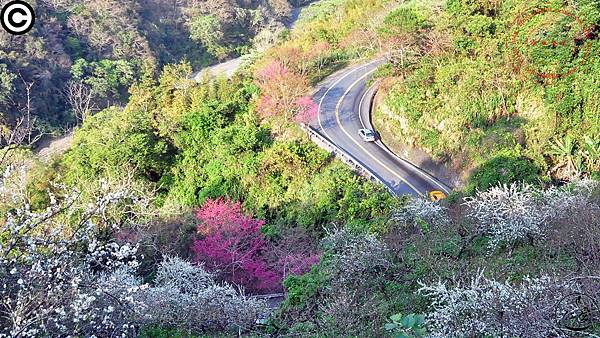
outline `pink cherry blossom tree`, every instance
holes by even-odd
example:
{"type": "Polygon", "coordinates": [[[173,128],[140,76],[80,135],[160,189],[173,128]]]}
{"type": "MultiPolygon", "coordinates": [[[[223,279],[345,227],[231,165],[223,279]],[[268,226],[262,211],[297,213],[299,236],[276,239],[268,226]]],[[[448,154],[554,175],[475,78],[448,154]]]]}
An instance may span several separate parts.
{"type": "Polygon", "coordinates": [[[295,121],[299,123],[307,123],[316,118],[318,114],[318,106],[311,97],[307,96],[303,96],[296,100],[297,110],[295,117],[295,121]]]}
{"type": "Polygon", "coordinates": [[[262,68],[257,71],[256,76],[257,83],[261,90],[262,95],[258,104],[258,111],[262,118],[277,116],[283,116],[284,120],[288,122],[295,121],[295,122],[306,123],[317,116],[317,106],[312,99],[306,95],[309,90],[309,83],[305,76],[300,75],[290,70],[285,64],[278,60],[274,60],[262,68]]]}
{"type": "Polygon", "coordinates": [[[196,262],[205,264],[207,268],[218,273],[222,279],[245,287],[252,292],[262,292],[275,290],[281,288],[281,281],[278,275],[269,265],[264,258],[264,253],[269,249],[269,245],[260,231],[265,222],[254,218],[243,213],[240,203],[222,199],[208,200],[197,212],[196,216],[200,223],[197,228],[198,238],[194,240],[192,247],[196,262]]]}
{"type": "Polygon", "coordinates": [[[202,264],[221,279],[244,287],[251,292],[260,293],[283,290],[282,281],[290,275],[301,275],[308,272],[320,259],[320,253],[302,233],[295,232],[274,243],[269,242],[260,231],[265,222],[244,213],[240,203],[225,199],[210,199],[195,213],[199,223],[197,230],[197,238],[193,240],[192,249],[196,263],[202,264]]]}

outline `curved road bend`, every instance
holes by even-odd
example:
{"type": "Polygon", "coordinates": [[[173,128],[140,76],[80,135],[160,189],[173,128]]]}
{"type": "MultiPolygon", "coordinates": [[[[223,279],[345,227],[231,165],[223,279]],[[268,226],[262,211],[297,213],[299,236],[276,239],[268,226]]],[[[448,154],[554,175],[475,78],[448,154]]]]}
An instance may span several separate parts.
{"type": "Polygon", "coordinates": [[[407,161],[398,157],[379,141],[372,143],[363,142],[357,131],[362,128],[371,128],[370,113],[374,87],[368,88],[367,84],[375,71],[385,61],[377,60],[362,65],[353,67],[337,73],[325,80],[314,97],[319,106],[318,121],[312,124],[326,137],[336,145],[351,155],[376,176],[392,191],[397,195],[411,194],[417,196],[427,196],[428,191],[439,190],[449,193],[450,189],[433,177],[407,161]]]}

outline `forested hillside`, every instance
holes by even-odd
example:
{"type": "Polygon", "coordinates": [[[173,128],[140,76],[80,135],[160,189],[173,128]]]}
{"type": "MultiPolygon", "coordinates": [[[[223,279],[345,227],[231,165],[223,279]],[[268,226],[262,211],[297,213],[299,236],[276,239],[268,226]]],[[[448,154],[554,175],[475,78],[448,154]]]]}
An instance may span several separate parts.
{"type": "MultiPolygon", "coordinates": [[[[0,337],[146,337],[585,337],[600,336],[600,189],[597,151],[598,135],[597,58],[590,57],[581,71],[544,78],[579,59],[578,48],[534,72],[519,72],[506,44],[507,27],[528,5],[519,1],[455,0],[442,1],[320,0],[307,9],[294,29],[287,32],[282,25],[295,3],[272,1],[136,1],[113,3],[88,0],[37,2],[40,23],[32,33],[18,38],[3,35],[2,82],[6,124],[1,132],[14,138],[0,145],[0,337]],[[388,60],[376,73],[381,105],[373,116],[383,139],[398,138],[464,170],[469,185],[438,202],[411,196],[394,196],[382,185],[372,182],[311,141],[301,125],[315,120],[319,109],[310,94],[319,83],[337,70],[376,58],[388,60]],[[42,160],[32,153],[27,135],[29,111],[53,127],[79,121],[67,152],[42,160]],[[196,67],[238,55],[266,39],[277,44],[255,54],[232,78],[190,79],[196,67]],[[284,294],[276,308],[261,295],[284,294]],[[26,117],[11,124],[11,112],[26,117]]],[[[600,5],[592,0],[581,0],[567,6],[589,24],[585,39],[597,54],[600,5]]],[[[548,34],[571,30],[573,22],[549,22],[548,34]]]]}
{"type": "Polygon", "coordinates": [[[159,0],[95,1],[54,1],[45,0],[34,3],[39,23],[29,35],[16,37],[0,31],[0,76],[1,82],[0,102],[1,124],[12,127],[26,109],[38,120],[37,128],[46,131],[71,127],[89,115],[112,105],[122,105],[128,97],[128,87],[145,77],[155,77],[159,68],[166,64],[188,60],[196,69],[244,53],[252,48],[254,37],[259,36],[262,41],[274,41],[273,35],[281,33],[291,14],[292,6],[303,5],[302,1],[271,0],[245,1],[163,1],[159,0]]]}
{"type": "Polygon", "coordinates": [[[435,2],[411,2],[391,13],[386,20],[384,34],[393,36],[397,55],[395,75],[384,82],[383,104],[376,115],[376,124],[390,141],[424,149],[436,160],[447,163],[462,172],[470,190],[477,188],[485,189],[496,182],[567,180],[584,175],[594,175],[600,171],[600,118],[598,86],[600,82],[599,44],[600,2],[593,0],[582,0],[567,4],[560,1],[541,2],[521,1],[451,1],[441,7],[435,2]],[[530,22],[525,19],[536,7],[541,13],[533,18],[541,22],[530,22]],[[565,43],[545,48],[542,44],[545,40],[565,43]]]}

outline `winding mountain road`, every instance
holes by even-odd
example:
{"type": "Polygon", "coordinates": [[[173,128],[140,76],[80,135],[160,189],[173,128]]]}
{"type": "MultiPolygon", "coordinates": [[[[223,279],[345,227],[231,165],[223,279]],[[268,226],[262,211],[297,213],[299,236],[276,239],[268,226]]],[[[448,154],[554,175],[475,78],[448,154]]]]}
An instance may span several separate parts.
{"type": "Polygon", "coordinates": [[[318,120],[312,126],[323,136],[352,157],[396,195],[410,194],[416,196],[426,196],[430,192],[436,190],[442,191],[447,194],[452,190],[435,178],[409,162],[393,154],[380,140],[370,143],[364,142],[358,134],[358,130],[364,128],[373,129],[370,116],[375,86],[368,87],[369,81],[376,69],[386,61],[377,60],[338,72],[324,81],[318,91],[313,97],[319,106],[318,120]]]}

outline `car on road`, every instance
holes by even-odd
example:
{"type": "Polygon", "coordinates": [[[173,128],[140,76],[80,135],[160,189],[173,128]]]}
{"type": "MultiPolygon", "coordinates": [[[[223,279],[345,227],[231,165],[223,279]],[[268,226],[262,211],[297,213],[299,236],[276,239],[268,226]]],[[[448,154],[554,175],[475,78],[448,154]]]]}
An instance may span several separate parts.
{"type": "Polygon", "coordinates": [[[429,197],[432,202],[438,202],[442,200],[447,198],[447,196],[444,192],[440,191],[432,191],[428,193],[429,197]]]}
{"type": "Polygon", "coordinates": [[[374,142],[376,139],[375,134],[372,130],[368,129],[360,129],[359,132],[359,134],[363,140],[363,141],[368,142],[374,142]]]}

